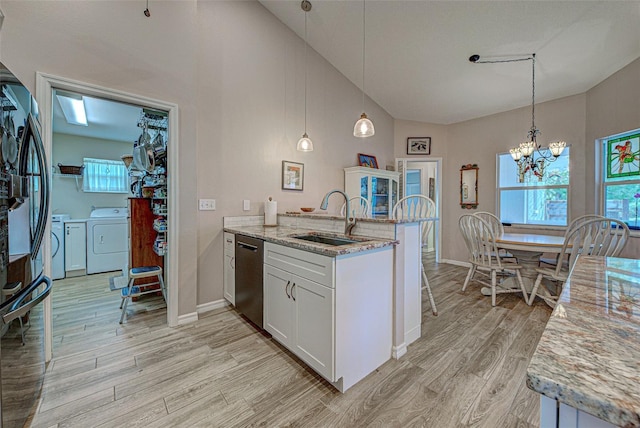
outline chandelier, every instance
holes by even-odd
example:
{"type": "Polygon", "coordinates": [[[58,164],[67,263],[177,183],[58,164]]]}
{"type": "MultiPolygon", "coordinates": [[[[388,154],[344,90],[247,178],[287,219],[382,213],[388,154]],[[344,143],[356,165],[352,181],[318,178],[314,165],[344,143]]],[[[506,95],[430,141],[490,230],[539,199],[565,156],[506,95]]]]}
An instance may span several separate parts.
{"type": "Polygon", "coordinates": [[[542,181],[547,163],[555,161],[562,153],[567,144],[563,141],[557,141],[549,143],[548,150],[545,149],[541,150],[536,137],[540,135],[540,131],[535,125],[535,63],[536,53],[524,58],[492,60],[484,60],[480,61],[480,55],[472,55],[468,60],[473,63],[499,63],[525,61],[532,60],[532,120],[531,127],[527,134],[527,140],[509,151],[518,168],[518,182],[523,183],[527,174],[538,178],[538,181],[542,181]]]}
{"type": "Polygon", "coordinates": [[[518,181],[521,183],[525,181],[525,175],[528,173],[537,177],[539,182],[543,180],[546,163],[555,161],[562,153],[566,145],[565,141],[558,141],[549,143],[548,150],[540,150],[540,146],[537,142],[536,138],[541,132],[536,128],[535,123],[535,53],[528,58],[532,61],[532,124],[526,141],[522,143],[517,147],[510,149],[510,153],[513,159],[517,163],[518,169],[518,181]]]}

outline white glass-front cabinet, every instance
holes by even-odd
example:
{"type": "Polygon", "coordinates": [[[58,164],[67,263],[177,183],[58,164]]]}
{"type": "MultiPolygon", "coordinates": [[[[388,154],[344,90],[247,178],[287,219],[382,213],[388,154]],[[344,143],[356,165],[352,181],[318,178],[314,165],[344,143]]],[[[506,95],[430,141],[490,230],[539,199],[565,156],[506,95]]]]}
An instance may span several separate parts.
{"type": "Polygon", "coordinates": [[[388,218],[391,216],[393,207],[398,201],[398,185],[400,173],[392,171],[363,167],[351,167],[344,169],[345,173],[345,191],[351,199],[356,196],[361,196],[369,201],[371,205],[371,213],[373,218],[388,218]]]}

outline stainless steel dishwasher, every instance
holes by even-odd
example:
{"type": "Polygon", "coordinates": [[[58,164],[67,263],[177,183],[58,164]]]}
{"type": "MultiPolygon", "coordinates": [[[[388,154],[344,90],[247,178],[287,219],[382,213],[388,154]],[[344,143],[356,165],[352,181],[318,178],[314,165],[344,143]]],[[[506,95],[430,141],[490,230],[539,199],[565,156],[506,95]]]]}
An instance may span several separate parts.
{"type": "Polygon", "coordinates": [[[235,266],[235,303],[236,309],[246,316],[249,320],[262,329],[263,323],[263,241],[259,239],[253,238],[238,234],[236,235],[235,266]]]}

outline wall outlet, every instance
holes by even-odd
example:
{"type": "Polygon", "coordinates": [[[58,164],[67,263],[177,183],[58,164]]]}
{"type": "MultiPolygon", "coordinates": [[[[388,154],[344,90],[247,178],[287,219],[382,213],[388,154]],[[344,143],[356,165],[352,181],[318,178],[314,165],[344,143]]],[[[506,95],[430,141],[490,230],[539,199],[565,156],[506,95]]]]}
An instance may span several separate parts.
{"type": "Polygon", "coordinates": [[[214,199],[199,199],[199,210],[215,210],[216,208],[216,200],[214,199]]]}
{"type": "Polygon", "coordinates": [[[243,210],[246,211],[250,211],[250,200],[243,200],[243,210]]]}

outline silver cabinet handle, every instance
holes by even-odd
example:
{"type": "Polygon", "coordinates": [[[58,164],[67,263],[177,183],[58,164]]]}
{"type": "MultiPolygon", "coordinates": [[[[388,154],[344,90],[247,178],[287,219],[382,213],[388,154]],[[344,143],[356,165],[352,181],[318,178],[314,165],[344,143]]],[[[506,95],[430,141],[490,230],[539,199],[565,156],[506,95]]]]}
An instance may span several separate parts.
{"type": "Polygon", "coordinates": [[[293,301],[296,301],[296,299],[293,293],[293,291],[296,286],[296,285],[294,282],[291,288],[291,299],[292,297],[293,301]]]}
{"type": "Polygon", "coordinates": [[[235,268],[234,263],[235,265],[235,257],[231,257],[229,263],[231,268],[233,269],[235,268]]]}
{"type": "Polygon", "coordinates": [[[288,288],[290,284],[290,281],[287,281],[287,283],[285,287],[285,292],[288,298],[292,297],[289,295],[288,288]]]}

